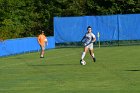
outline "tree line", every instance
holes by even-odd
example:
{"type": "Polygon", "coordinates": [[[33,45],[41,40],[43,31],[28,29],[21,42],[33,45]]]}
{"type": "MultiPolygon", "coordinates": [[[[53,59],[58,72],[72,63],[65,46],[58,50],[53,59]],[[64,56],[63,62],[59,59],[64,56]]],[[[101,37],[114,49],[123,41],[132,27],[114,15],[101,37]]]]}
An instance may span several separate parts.
{"type": "Polygon", "coordinates": [[[0,38],[3,39],[19,38],[24,37],[28,37],[37,36],[40,32],[38,31],[43,30],[44,30],[46,35],[48,36],[53,35],[53,17],[77,16],[83,16],[87,15],[90,16],[95,15],[93,16],[100,15],[104,15],[123,14],[131,14],[140,13],[140,0],[0,0],[0,38]]]}

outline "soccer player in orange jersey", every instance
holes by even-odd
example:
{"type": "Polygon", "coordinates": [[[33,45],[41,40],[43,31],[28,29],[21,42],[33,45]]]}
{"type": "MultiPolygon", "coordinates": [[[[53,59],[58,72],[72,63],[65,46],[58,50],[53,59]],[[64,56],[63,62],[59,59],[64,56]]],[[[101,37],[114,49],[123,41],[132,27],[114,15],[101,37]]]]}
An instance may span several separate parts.
{"type": "Polygon", "coordinates": [[[41,31],[41,33],[38,37],[38,42],[41,48],[40,57],[40,58],[44,58],[44,55],[45,51],[44,53],[45,49],[45,43],[48,43],[47,38],[44,34],[44,31],[41,31]]]}

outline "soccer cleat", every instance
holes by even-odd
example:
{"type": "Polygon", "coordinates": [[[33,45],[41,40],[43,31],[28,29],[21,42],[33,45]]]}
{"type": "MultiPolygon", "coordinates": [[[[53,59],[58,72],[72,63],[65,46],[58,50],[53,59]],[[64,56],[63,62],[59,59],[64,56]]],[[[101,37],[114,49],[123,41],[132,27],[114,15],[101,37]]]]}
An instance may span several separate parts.
{"type": "Polygon", "coordinates": [[[93,58],[93,61],[96,62],[96,58],[93,58]]]}
{"type": "Polygon", "coordinates": [[[82,60],[82,58],[80,61],[80,65],[82,60]]]}
{"type": "Polygon", "coordinates": [[[44,55],[40,55],[40,58],[44,58],[44,55]]]}
{"type": "Polygon", "coordinates": [[[81,63],[83,60],[81,58],[80,62],[81,66],[83,64],[81,63]]]}

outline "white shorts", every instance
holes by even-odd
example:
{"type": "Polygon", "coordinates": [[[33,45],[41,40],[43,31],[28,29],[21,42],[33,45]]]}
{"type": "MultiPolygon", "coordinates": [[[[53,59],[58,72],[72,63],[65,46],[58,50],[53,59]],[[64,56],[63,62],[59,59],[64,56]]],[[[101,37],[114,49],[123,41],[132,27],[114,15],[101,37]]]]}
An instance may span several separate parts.
{"type": "Polygon", "coordinates": [[[93,43],[90,44],[84,47],[87,47],[91,50],[93,50],[93,43]]]}

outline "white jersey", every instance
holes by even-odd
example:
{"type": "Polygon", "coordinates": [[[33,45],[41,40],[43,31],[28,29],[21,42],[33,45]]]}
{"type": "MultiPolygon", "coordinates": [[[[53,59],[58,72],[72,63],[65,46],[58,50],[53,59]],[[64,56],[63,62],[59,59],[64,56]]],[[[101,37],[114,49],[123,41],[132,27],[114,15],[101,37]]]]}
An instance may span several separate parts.
{"type": "Polygon", "coordinates": [[[90,33],[86,33],[84,37],[84,45],[86,46],[90,44],[91,42],[92,44],[93,39],[96,38],[94,34],[92,32],[90,33]]]}

